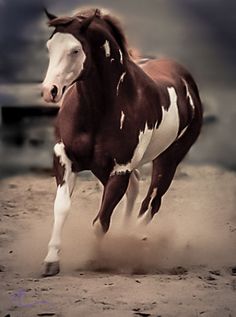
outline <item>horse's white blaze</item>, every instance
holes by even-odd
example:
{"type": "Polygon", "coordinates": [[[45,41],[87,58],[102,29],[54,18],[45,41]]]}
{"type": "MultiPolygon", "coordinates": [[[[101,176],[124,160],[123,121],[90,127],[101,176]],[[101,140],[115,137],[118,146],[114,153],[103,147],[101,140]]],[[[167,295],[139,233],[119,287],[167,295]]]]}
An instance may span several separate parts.
{"type": "Polygon", "coordinates": [[[59,157],[60,164],[64,167],[64,171],[63,184],[58,186],[57,191],[56,198],[54,204],[54,222],[53,229],[50,241],[48,245],[48,253],[45,259],[45,262],[54,262],[59,260],[58,252],[59,252],[61,244],[61,239],[62,229],[70,208],[71,204],[71,195],[74,187],[75,181],[75,175],[72,171],[72,164],[65,152],[65,148],[63,143],[57,143],[54,148],[54,152],[57,157],[59,157]]]}
{"type": "Polygon", "coordinates": [[[179,124],[179,116],[177,102],[177,95],[175,89],[172,87],[168,88],[167,87],[170,98],[170,105],[167,111],[162,107],[162,121],[157,129],[149,129],[147,125],[145,126],[144,131],[140,131],[138,143],[133,155],[131,161],[126,164],[117,164],[115,160],[115,165],[111,175],[117,174],[121,174],[132,171],[142,165],[151,161],[157,157],[161,153],[167,149],[175,140],[178,134],[179,124]]]}
{"type": "Polygon", "coordinates": [[[120,59],[120,63],[123,64],[123,55],[121,50],[119,48],[120,59]]]}
{"type": "Polygon", "coordinates": [[[61,99],[62,95],[63,88],[69,86],[72,82],[78,78],[83,69],[84,64],[86,56],[83,50],[82,45],[79,40],[75,38],[72,34],[66,33],[62,33],[58,32],[53,35],[53,37],[47,42],[47,46],[49,51],[49,64],[46,76],[43,83],[43,89],[44,97],[45,101],[51,101],[51,97],[50,92],[53,86],[56,85],[59,91],[57,96],[55,100],[57,102],[61,99]]]}
{"type": "Polygon", "coordinates": [[[126,74],[126,72],[122,73],[122,74],[117,85],[117,97],[119,93],[120,84],[124,81],[124,78],[126,74]]]}
{"type": "Polygon", "coordinates": [[[108,40],[106,40],[103,46],[103,47],[105,51],[105,55],[106,57],[110,57],[111,49],[110,50],[110,45],[108,40]]]}
{"type": "Polygon", "coordinates": [[[182,80],[186,88],[187,96],[189,99],[190,104],[193,110],[195,110],[195,106],[193,100],[193,99],[190,93],[187,82],[182,78],[182,80]]]}
{"type": "Polygon", "coordinates": [[[122,130],[125,118],[125,115],[123,111],[121,111],[120,124],[120,130],[122,130]]]}

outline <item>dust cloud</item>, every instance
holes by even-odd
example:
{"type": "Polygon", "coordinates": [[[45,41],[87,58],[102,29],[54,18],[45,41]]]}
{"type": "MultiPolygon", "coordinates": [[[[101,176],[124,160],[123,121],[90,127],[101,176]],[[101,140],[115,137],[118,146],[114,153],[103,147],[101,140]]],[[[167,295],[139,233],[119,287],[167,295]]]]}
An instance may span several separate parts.
{"type": "MultiPolygon", "coordinates": [[[[204,178],[204,168],[200,173],[191,168],[184,177],[175,180],[163,201],[161,209],[148,226],[140,226],[137,222],[137,212],[141,201],[147,189],[147,181],[142,181],[140,193],[133,215],[129,224],[124,219],[124,201],[119,205],[113,215],[111,227],[109,231],[101,241],[95,237],[92,226],[92,221],[96,214],[101,197],[101,190],[97,185],[96,181],[84,181],[80,184],[80,188],[75,196],[72,211],[67,220],[63,233],[61,259],[61,269],[65,275],[81,270],[114,272],[121,273],[164,273],[180,266],[186,268],[204,265],[214,268],[225,266],[232,266],[236,264],[236,230],[235,197],[233,193],[235,186],[235,176],[227,172],[223,172],[211,167],[207,167],[207,173],[212,177],[204,178]],[[223,178],[225,183],[219,182],[223,178]]],[[[39,270],[47,251],[47,244],[50,237],[52,222],[52,202],[49,203],[47,215],[43,218],[31,221],[30,227],[20,234],[15,244],[15,264],[17,270],[38,274],[39,270]]]]}

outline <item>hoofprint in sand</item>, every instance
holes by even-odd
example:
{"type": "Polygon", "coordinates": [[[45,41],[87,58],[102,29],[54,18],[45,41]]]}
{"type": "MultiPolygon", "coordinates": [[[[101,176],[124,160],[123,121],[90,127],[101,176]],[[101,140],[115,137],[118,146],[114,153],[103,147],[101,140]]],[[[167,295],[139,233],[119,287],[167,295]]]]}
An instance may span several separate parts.
{"type": "Polygon", "coordinates": [[[59,276],[44,279],[40,277],[41,264],[46,253],[53,217],[53,203],[56,187],[53,179],[49,176],[35,175],[25,175],[3,179],[1,183],[0,246],[0,316],[20,317],[45,316],[164,316],[236,316],[236,277],[231,272],[236,263],[236,174],[213,167],[182,165],[170,189],[165,197],[160,211],[150,225],[144,229],[136,224],[138,206],[147,189],[146,177],[142,178],[139,198],[132,218],[129,224],[124,220],[123,209],[124,201],[120,204],[114,213],[110,230],[101,245],[97,243],[91,223],[98,209],[102,192],[97,180],[79,177],[73,199],[72,209],[64,228],[61,272],[59,276]]]}

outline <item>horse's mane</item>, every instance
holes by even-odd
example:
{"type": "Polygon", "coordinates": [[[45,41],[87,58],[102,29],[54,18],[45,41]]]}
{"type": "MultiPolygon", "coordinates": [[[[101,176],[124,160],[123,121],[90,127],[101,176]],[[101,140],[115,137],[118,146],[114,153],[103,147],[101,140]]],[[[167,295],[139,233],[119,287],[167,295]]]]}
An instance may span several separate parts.
{"type": "MultiPolygon", "coordinates": [[[[129,55],[127,47],[127,41],[122,28],[119,21],[108,13],[99,10],[100,18],[107,23],[108,27],[109,27],[111,32],[118,44],[121,50],[124,55],[129,55]]],[[[77,19],[81,21],[94,15],[97,9],[88,9],[90,10],[85,10],[77,12],[74,16],[70,17],[57,17],[53,19],[48,22],[48,25],[54,27],[61,25],[65,25],[65,26],[70,23],[75,19],[77,19]]]]}

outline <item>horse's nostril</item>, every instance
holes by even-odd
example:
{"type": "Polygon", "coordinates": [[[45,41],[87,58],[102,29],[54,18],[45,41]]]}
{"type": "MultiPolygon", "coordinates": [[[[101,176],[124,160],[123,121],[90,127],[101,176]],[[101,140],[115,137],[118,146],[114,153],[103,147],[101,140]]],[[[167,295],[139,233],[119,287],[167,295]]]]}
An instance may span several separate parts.
{"type": "Polygon", "coordinates": [[[51,90],[51,94],[53,98],[54,100],[56,96],[57,96],[58,92],[58,89],[54,84],[53,87],[51,90]]]}

